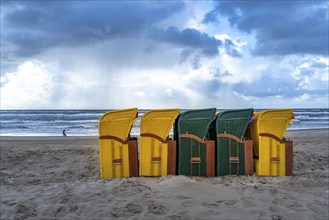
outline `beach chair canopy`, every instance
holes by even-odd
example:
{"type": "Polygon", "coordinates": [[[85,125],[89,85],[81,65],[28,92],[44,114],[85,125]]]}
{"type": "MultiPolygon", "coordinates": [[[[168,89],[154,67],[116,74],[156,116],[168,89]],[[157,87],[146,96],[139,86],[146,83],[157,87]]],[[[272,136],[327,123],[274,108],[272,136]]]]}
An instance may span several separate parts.
{"type": "Polygon", "coordinates": [[[121,141],[125,141],[128,139],[131,129],[133,125],[136,121],[138,117],[138,109],[136,108],[132,108],[130,109],[116,110],[107,112],[100,118],[99,125],[99,135],[100,137],[107,136],[112,136],[112,137],[120,139],[121,141]]]}
{"type": "Polygon", "coordinates": [[[197,136],[202,139],[204,139],[205,138],[208,131],[209,127],[210,124],[213,119],[216,109],[214,108],[210,108],[208,109],[204,109],[190,110],[183,113],[179,116],[178,121],[175,127],[177,130],[177,135],[182,134],[192,134],[197,136]]]}
{"type": "Polygon", "coordinates": [[[247,128],[251,118],[254,111],[254,109],[250,108],[251,109],[246,109],[228,110],[221,112],[217,114],[216,123],[215,128],[216,126],[216,133],[219,134],[231,134],[241,139],[244,137],[247,128]]]}
{"type": "Polygon", "coordinates": [[[151,110],[145,113],[142,118],[141,121],[140,126],[140,130],[141,136],[145,135],[146,134],[150,134],[163,140],[165,140],[168,136],[173,125],[179,113],[179,109],[160,109],[158,110],[151,110]]]}
{"type": "Polygon", "coordinates": [[[259,112],[258,111],[255,115],[254,121],[252,123],[252,137],[255,144],[256,155],[258,154],[258,150],[260,137],[259,138],[260,134],[268,134],[278,138],[278,139],[282,139],[284,136],[286,132],[288,126],[291,120],[291,118],[293,114],[293,109],[275,109],[271,110],[267,110],[259,112]]]}

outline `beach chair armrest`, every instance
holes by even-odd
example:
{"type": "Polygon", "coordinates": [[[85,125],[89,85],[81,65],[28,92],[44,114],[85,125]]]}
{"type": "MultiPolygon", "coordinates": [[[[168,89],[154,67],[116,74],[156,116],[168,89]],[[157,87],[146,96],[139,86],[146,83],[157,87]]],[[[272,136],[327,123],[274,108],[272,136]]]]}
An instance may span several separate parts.
{"type": "Polygon", "coordinates": [[[200,143],[206,144],[206,141],[203,140],[199,137],[195,135],[191,134],[180,134],[179,137],[182,138],[188,138],[193,139],[200,143]]]}
{"type": "Polygon", "coordinates": [[[102,136],[99,136],[99,139],[111,139],[119,142],[123,144],[125,144],[129,141],[125,140],[124,140],[118,137],[110,135],[106,135],[102,136]]]}
{"type": "Polygon", "coordinates": [[[284,143],[285,141],[277,136],[273,134],[269,133],[260,133],[259,136],[269,137],[272,138],[281,143],[284,143]]]}
{"type": "Polygon", "coordinates": [[[217,134],[217,137],[222,138],[228,138],[233,140],[237,142],[238,143],[244,143],[243,140],[240,139],[234,135],[230,134],[217,134]]]}
{"type": "Polygon", "coordinates": [[[157,135],[150,133],[143,133],[139,136],[144,137],[149,137],[154,138],[158,140],[163,143],[167,142],[166,141],[166,139],[164,139],[161,137],[157,135]]]}

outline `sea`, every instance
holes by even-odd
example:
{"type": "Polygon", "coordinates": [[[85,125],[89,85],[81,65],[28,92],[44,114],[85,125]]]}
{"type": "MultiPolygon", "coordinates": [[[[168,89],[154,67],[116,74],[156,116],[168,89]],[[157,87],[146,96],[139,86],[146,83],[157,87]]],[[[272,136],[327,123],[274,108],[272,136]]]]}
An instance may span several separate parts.
{"type": "MultiPolygon", "coordinates": [[[[61,136],[64,129],[66,130],[68,136],[98,136],[98,123],[101,116],[109,110],[102,109],[104,110],[0,110],[1,115],[0,119],[0,136],[61,136]]],[[[295,121],[289,126],[288,130],[315,129],[329,129],[329,108],[313,108],[311,109],[294,109],[295,121]]],[[[141,118],[148,109],[144,109],[139,111],[139,116],[131,131],[131,135],[139,135],[139,127],[141,118]]],[[[255,109],[255,112],[260,111],[264,109],[255,109]]],[[[225,109],[218,109],[219,113],[225,109]]],[[[188,109],[185,109],[180,111],[183,112],[188,109]]]]}

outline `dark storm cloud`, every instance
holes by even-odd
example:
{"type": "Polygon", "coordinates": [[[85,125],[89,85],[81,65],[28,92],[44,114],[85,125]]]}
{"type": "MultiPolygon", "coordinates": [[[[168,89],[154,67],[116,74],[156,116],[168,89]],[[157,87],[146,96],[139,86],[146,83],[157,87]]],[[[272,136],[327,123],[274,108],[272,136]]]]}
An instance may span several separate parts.
{"type": "Polygon", "coordinates": [[[185,4],[180,1],[165,1],[161,2],[143,1],[6,1],[1,7],[2,18],[1,23],[1,49],[3,66],[8,66],[9,59],[13,59],[17,61],[27,59],[40,54],[52,48],[85,46],[123,38],[130,39],[146,38],[150,41],[148,46],[146,46],[144,52],[148,54],[156,51],[158,42],[171,45],[181,50],[181,60],[190,62],[195,69],[201,67],[201,57],[205,57],[210,58],[219,55],[219,47],[224,47],[227,54],[236,57],[240,56],[237,51],[233,42],[223,42],[205,33],[192,28],[186,28],[181,30],[174,26],[164,29],[157,27],[160,22],[172,16],[185,8],[185,4]]]}
{"type": "Polygon", "coordinates": [[[256,46],[252,52],[256,55],[260,56],[275,55],[304,54],[311,54],[328,56],[328,6],[326,1],[223,1],[218,3],[215,9],[207,13],[203,20],[205,23],[218,22],[220,15],[227,17],[231,26],[236,28],[245,33],[255,33],[256,39],[256,46]]]}
{"type": "Polygon", "coordinates": [[[204,56],[211,57],[218,55],[218,49],[222,44],[222,42],[213,37],[212,37],[205,33],[203,33],[195,29],[188,28],[181,30],[175,27],[171,26],[166,30],[159,30],[153,34],[153,38],[162,41],[170,43],[184,48],[196,49],[200,51],[204,56]]]}
{"type": "Polygon", "coordinates": [[[200,53],[191,49],[185,49],[181,52],[181,56],[180,63],[190,63],[193,69],[198,69],[202,66],[201,63],[201,57],[200,53]]]}
{"type": "Polygon", "coordinates": [[[176,27],[172,26],[165,30],[159,29],[153,31],[151,37],[154,41],[158,41],[168,43],[176,47],[183,49],[181,53],[181,58],[180,62],[189,62],[195,70],[201,67],[201,58],[204,57],[211,58],[219,55],[219,48],[223,47],[228,55],[234,57],[242,57],[236,49],[236,45],[232,41],[228,40],[224,42],[213,37],[208,35],[208,34],[192,28],[186,28],[181,30],[176,27]]]}
{"type": "Polygon", "coordinates": [[[144,1],[137,1],[133,2],[125,1],[43,1],[21,1],[19,2],[7,2],[1,5],[1,9],[3,17],[1,21],[2,42],[11,49],[5,48],[9,50],[14,51],[15,55],[26,57],[37,54],[51,47],[64,45],[67,46],[81,45],[92,42],[92,43],[113,38],[121,37],[129,37],[134,38],[138,37],[146,31],[153,25],[169,17],[184,8],[184,4],[178,1],[157,3],[144,1]]]}

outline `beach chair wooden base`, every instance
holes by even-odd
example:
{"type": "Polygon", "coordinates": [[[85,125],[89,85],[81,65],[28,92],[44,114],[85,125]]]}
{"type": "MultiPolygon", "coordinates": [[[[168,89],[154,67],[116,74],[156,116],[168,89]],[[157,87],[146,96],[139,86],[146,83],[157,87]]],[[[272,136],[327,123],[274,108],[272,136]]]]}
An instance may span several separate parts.
{"type": "Polygon", "coordinates": [[[177,156],[176,141],[174,140],[169,140],[167,141],[168,145],[168,160],[167,165],[168,163],[167,170],[167,174],[170,175],[175,175],[176,173],[176,154],[177,156]]]}
{"type": "MultiPolygon", "coordinates": [[[[228,141],[227,145],[228,145],[228,154],[222,155],[217,155],[217,159],[216,163],[217,173],[216,171],[217,176],[230,175],[253,175],[253,145],[252,140],[242,140],[233,135],[229,134],[217,134],[217,138],[221,139],[225,137],[228,141]],[[232,149],[235,146],[235,152],[233,156],[232,149]],[[225,164],[223,163],[224,159],[228,162],[225,164]]],[[[220,147],[222,146],[217,146],[220,147]]]]}
{"type": "MultiPolygon", "coordinates": [[[[292,176],[293,174],[293,142],[289,140],[281,140],[277,142],[276,142],[275,146],[271,147],[275,149],[268,151],[271,153],[267,154],[263,154],[258,157],[254,158],[255,173],[260,176],[292,176]],[[276,155],[275,156],[271,155],[273,151],[277,151],[276,155]]],[[[263,134],[262,134],[261,136],[267,136],[263,134]]]]}
{"type": "MultiPolygon", "coordinates": [[[[187,158],[189,161],[183,164],[180,164],[180,167],[185,169],[177,173],[180,175],[197,176],[205,176],[210,177],[215,176],[215,141],[211,140],[202,140],[197,136],[190,134],[181,134],[179,138],[186,138],[190,139],[190,148],[188,152],[191,152],[189,157],[183,156],[180,158],[187,158]],[[205,150],[205,156],[200,155],[202,150],[205,150]],[[193,140],[196,144],[193,144],[193,140]],[[192,152],[197,152],[196,154],[192,152]]],[[[182,159],[180,163],[183,163],[182,159]]]]}
{"type": "Polygon", "coordinates": [[[128,141],[129,163],[130,177],[138,177],[139,175],[139,173],[138,168],[139,170],[138,161],[138,145],[137,138],[132,138],[128,141]]]}
{"type": "Polygon", "coordinates": [[[252,140],[245,140],[244,143],[244,147],[245,165],[245,175],[253,175],[254,171],[253,162],[253,145],[252,140]]]}
{"type": "Polygon", "coordinates": [[[100,174],[101,178],[117,178],[134,177],[138,177],[138,157],[137,142],[137,138],[131,139],[125,142],[120,142],[115,139],[111,139],[110,137],[100,137],[100,141],[103,143],[100,146],[100,165],[101,169],[100,170],[100,174]]]}
{"type": "Polygon", "coordinates": [[[285,142],[285,155],[286,165],[285,163],[286,171],[286,176],[292,176],[293,174],[293,141],[288,140],[286,141],[285,142]]]}
{"type": "MultiPolygon", "coordinates": [[[[139,176],[157,176],[176,175],[176,140],[167,140],[165,141],[161,141],[160,143],[149,146],[151,148],[149,151],[145,144],[142,150],[140,158],[140,167],[139,176]]],[[[142,133],[141,137],[149,137],[142,133]]]]}

